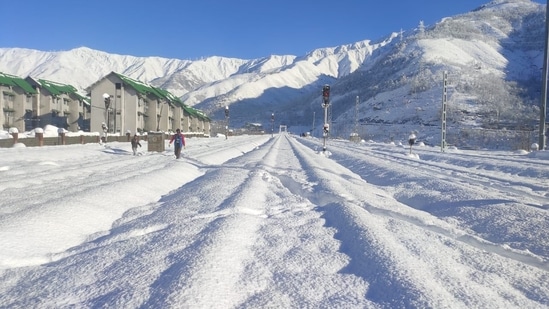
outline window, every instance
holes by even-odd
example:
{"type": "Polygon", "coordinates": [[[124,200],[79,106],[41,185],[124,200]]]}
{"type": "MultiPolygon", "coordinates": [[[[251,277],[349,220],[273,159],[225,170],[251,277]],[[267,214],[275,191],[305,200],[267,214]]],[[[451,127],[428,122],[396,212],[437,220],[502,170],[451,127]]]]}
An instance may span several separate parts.
{"type": "Polygon", "coordinates": [[[32,100],[33,97],[29,95],[26,96],[25,106],[26,110],[31,110],[32,112],[32,106],[33,108],[32,103],[33,103],[32,100]]]}
{"type": "Polygon", "coordinates": [[[13,102],[15,97],[16,96],[12,93],[7,92],[3,92],[3,98],[4,102],[13,102]]]}

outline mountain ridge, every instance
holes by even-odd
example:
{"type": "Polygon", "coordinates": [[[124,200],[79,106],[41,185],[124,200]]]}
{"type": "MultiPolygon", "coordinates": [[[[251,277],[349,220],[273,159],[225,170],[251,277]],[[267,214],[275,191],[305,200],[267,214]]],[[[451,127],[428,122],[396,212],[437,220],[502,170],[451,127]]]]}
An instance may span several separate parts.
{"type": "MultiPolygon", "coordinates": [[[[519,101],[520,116],[528,108],[535,110],[536,90],[540,85],[538,69],[542,67],[543,43],[539,38],[544,31],[545,7],[529,0],[495,0],[469,12],[444,18],[433,25],[392,33],[376,41],[364,40],[339,46],[319,48],[301,56],[289,55],[271,55],[256,59],[240,59],[215,56],[194,60],[187,60],[110,54],[85,47],[76,48],[69,51],[44,52],[21,48],[0,48],[0,71],[24,77],[28,75],[70,84],[82,90],[110,72],[114,71],[168,90],[181,98],[186,104],[203,110],[215,119],[222,119],[225,106],[231,106],[231,121],[236,125],[252,122],[268,123],[271,113],[276,112],[278,121],[294,125],[309,126],[313,116],[317,126],[321,123],[320,90],[323,84],[332,84],[332,116],[335,123],[363,122],[421,125],[436,125],[440,104],[441,77],[443,71],[451,72],[453,104],[452,118],[456,123],[471,124],[471,113],[482,120],[479,124],[495,121],[488,116],[496,104],[495,100],[504,101],[499,108],[503,109],[512,107],[511,101],[519,101]],[[355,107],[356,97],[361,99],[355,107]],[[486,84],[486,80],[492,81],[493,85],[486,84]],[[490,92],[496,93],[490,100],[490,92]]],[[[497,111],[498,122],[506,113],[497,111]]],[[[348,125],[342,129],[347,134],[350,129],[348,125]]]]}

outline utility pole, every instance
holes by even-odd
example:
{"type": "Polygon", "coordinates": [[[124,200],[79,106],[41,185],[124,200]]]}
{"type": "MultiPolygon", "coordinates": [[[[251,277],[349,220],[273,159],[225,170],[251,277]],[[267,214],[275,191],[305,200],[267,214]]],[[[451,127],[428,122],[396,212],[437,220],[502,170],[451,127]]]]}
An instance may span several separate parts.
{"type": "Polygon", "coordinates": [[[272,113],[271,116],[271,129],[272,137],[274,137],[274,113],[272,113]]]}
{"type": "Polygon", "coordinates": [[[316,112],[313,112],[313,119],[311,133],[311,137],[315,137],[314,136],[315,122],[316,112]]]}
{"type": "Polygon", "coordinates": [[[353,142],[358,142],[360,141],[360,137],[358,131],[358,110],[359,100],[359,96],[356,96],[355,107],[355,121],[353,133],[352,131],[349,136],[349,140],[353,142]]]}
{"type": "Polygon", "coordinates": [[[226,139],[228,139],[229,131],[229,108],[227,105],[225,108],[225,112],[226,128],[226,139]]]}
{"type": "Polygon", "coordinates": [[[323,151],[325,152],[327,148],[326,145],[326,141],[328,137],[329,133],[328,112],[329,105],[330,87],[329,85],[324,85],[322,90],[323,102],[322,106],[324,109],[324,116],[323,137],[323,151]]]}
{"type": "Polygon", "coordinates": [[[543,81],[541,94],[540,111],[539,137],[539,149],[544,151],[546,140],[546,117],[547,95],[548,71],[548,64],[549,35],[549,5],[547,3],[546,8],[545,43],[544,61],[543,68],[544,73],[543,76],[543,81]]]}
{"type": "Polygon", "coordinates": [[[354,134],[355,132],[358,136],[358,110],[359,100],[359,96],[356,96],[355,109],[355,123],[354,134]]]}
{"type": "Polygon", "coordinates": [[[444,152],[446,148],[446,127],[447,123],[446,123],[447,101],[447,71],[443,71],[443,84],[442,101],[441,126],[441,152],[444,152]]]}

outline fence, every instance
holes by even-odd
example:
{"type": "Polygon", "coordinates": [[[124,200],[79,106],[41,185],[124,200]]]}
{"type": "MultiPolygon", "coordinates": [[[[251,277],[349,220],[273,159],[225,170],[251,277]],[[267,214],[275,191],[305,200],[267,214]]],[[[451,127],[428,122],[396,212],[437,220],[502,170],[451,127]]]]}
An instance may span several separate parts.
{"type": "MultiPolygon", "coordinates": [[[[65,136],[61,135],[54,137],[43,137],[39,134],[36,134],[36,137],[29,137],[19,138],[17,133],[12,133],[12,138],[4,139],[0,139],[0,148],[8,148],[13,147],[15,143],[23,144],[27,147],[52,146],[61,145],[81,144],[96,143],[100,143],[102,138],[98,135],[65,136]]],[[[116,135],[114,136],[108,136],[107,142],[130,142],[131,137],[130,135],[120,136],[116,135]]],[[[186,138],[195,137],[206,137],[204,134],[185,134],[186,138]]],[[[139,136],[140,140],[144,141],[148,141],[148,135],[139,136]]],[[[165,134],[165,138],[167,139],[171,138],[171,135],[165,134]]]]}

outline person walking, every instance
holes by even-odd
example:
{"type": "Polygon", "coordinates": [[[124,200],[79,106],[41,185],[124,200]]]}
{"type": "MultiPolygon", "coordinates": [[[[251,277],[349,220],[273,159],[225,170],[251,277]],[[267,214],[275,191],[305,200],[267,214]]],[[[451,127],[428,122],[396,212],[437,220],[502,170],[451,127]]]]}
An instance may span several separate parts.
{"type": "Polygon", "coordinates": [[[177,129],[175,134],[172,137],[169,143],[170,147],[173,141],[174,145],[174,153],[177,159],[181,158],[180,157],[181,152],[182,148],[186,147],[185,144],[185,138],[183,134],[181,133],[180,129],[177,129]]]}
{"type": "Polygon", "coordinates": [[[137,148],[138,146],[141,147],[141,145],[140,143],[137,135],[134,135],[134,136],[131,141],[132,149],[134,157],[136,154],[137,156],[137,148]]]}

